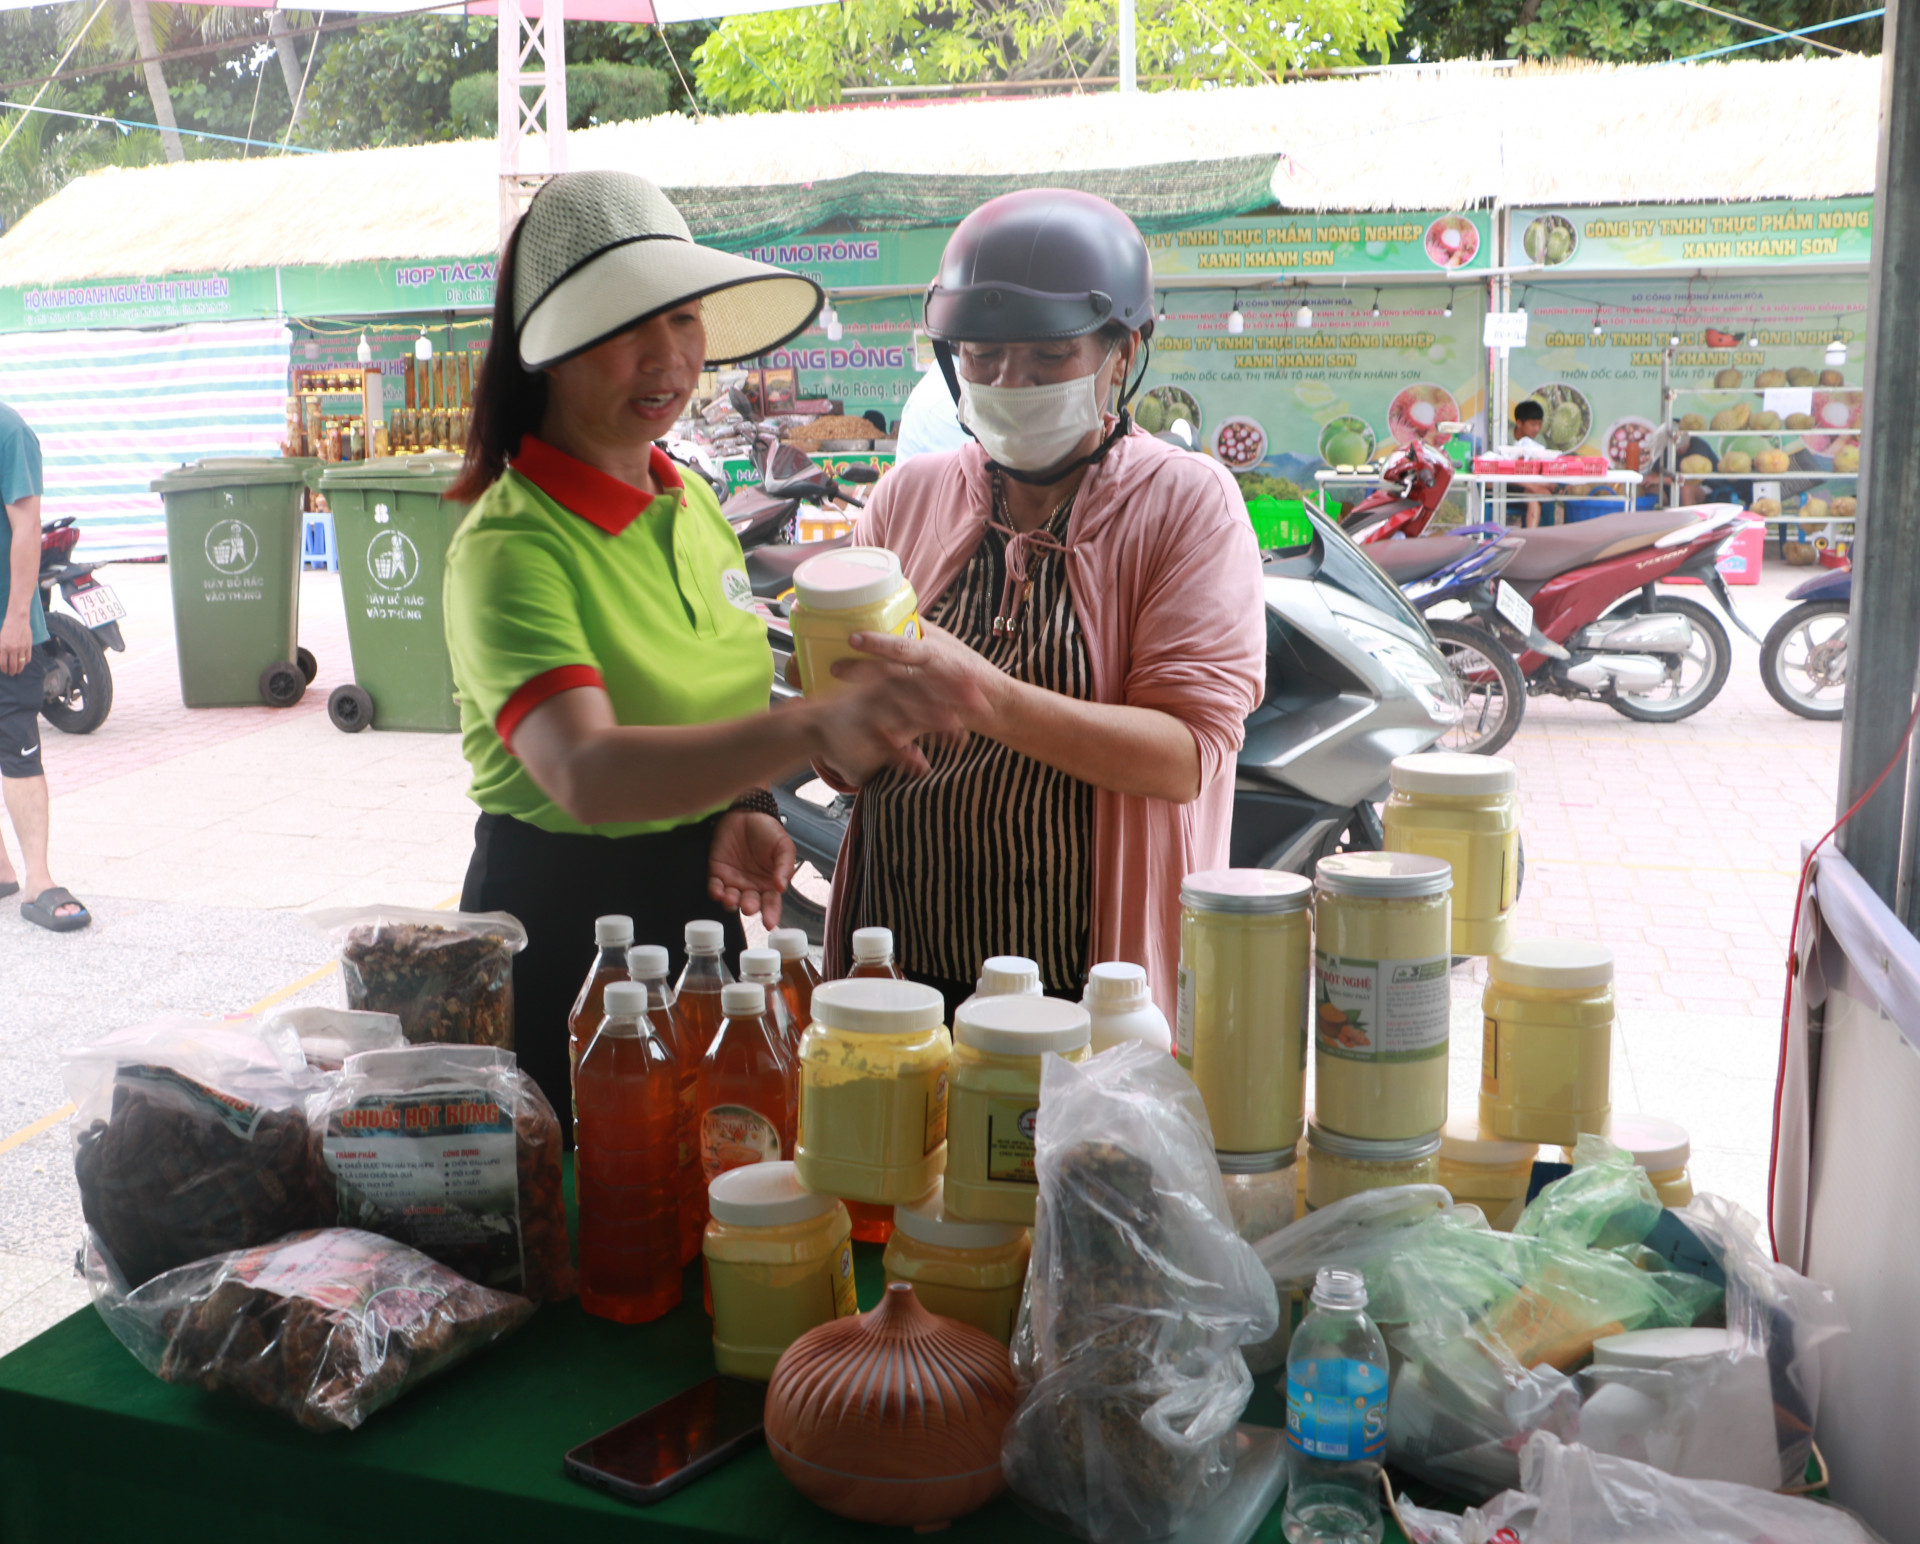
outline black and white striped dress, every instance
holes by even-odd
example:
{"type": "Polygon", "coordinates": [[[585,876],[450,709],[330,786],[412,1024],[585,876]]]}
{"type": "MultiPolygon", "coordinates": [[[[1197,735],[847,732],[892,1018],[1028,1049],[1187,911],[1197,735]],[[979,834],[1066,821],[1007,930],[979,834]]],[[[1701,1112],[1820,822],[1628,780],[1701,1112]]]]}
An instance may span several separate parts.
{"type": "MultiPolygon", "coordinates": [[[[971,983],[986,957],[1009,954],[1033,958],[1047,990],[1076,990],[1085,978],[1089,946],[1094,787],[976,734],[961,745],[925,746],[931,774],[914,778],[889,769],[869,782],[861,794],[860,850],[843,852],[835,883],[847,886],[840,912],[844,929],[880,924],[894,929],[897,961],[908,974],[971,983]]],[[[1092,694],[1090,668],[1060,551],[1036,549],[1027,556],[1028,590],[1016,633],[993,633],[1006,573],[1007,535],[990,527],[967,565],[925,615],[1016,680],[1086,701],[1092,694]]],[[[1055,512],[1045,531],[1064,545],[1071,504],[1055,512]]]]}

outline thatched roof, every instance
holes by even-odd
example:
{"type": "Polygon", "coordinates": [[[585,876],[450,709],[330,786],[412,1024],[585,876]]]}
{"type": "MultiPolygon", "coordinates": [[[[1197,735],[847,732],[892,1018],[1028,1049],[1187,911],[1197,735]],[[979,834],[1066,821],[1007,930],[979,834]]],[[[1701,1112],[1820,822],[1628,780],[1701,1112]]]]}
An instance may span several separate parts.
{"type": "MultiPolygon", "coordinates": [[[[659,118],[570,134],[572,167],[633,169],[700,202],[741,206],[762,193],[792,202],[805,185],[865,188],[869,213],[877,181],[907,189],[917,180],[1110,173],[1121,168],[1159,168],[1140,184],[1177,191],[1191,162],[1230,167],[1264,155],[1280,161],[1272,186],[1282,205],[1308,211],[1812,198],[1872,192],[1881,63],[1872,57],[1638,68],[1447,68],[1228,90],[864,107],[816,113],[659,118]],[[737,196],[693,195],[693,190],[737,189],[737,196]]],[[[209,270],[473,256],[497,244],[497,149],[490,140],[330,155],[198,162],[88,175],[29,213],[0,242],[0,286],[209,270]]]]}

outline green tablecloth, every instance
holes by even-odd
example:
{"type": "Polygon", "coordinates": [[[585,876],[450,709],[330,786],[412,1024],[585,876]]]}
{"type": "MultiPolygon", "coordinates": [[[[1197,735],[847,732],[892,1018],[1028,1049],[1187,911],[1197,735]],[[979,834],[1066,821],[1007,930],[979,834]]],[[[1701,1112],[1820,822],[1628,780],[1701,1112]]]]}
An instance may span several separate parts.
{"type": "MultiPolygon", "coordinates": [[[[0,1361],[0,1540],[13,1544],[66,1540],[197,1544],[231,1533],[287,1544],[340,1544],[341,1539],[589,1543],[690,1540],[838,1544],[912,1537],[904,1531],[851,1524],[817,1509],[786,1484],[764,1447],[754,1449],[653,1508],[636,1508],[564,1477],[562,1455],[573,1446],[713,1373],[698,1266],[688,1271],[683,1306],[652,1324],[625,1327],[590,1317],[573,1302],[543,1308],[524,1329],[376,1414],[359,1432],[318,1435],[227,1398],[165,1384],[147,1373],[90,1309],[75,1314],[0,1361]]],[[[1061,1537],[1005,1496],[942,1535],[956,1544],[1018,1544],[1061,1537]]],[[[1259,1377],[1247,1421],[1279,1426],[1285,1408],[1272,1374],[1259,1377]]],[[[883,1280],[878,1247],[857,1246],[857,1274],[863,1308],[878,1299],[883,1280]]],[[[1256,1536],[1257,1544],[1281,1544],[1278,1507],[1256,1536]]],[[[1387,1544],[1404,1544],[1389,1522],[1387,1544]]]]}

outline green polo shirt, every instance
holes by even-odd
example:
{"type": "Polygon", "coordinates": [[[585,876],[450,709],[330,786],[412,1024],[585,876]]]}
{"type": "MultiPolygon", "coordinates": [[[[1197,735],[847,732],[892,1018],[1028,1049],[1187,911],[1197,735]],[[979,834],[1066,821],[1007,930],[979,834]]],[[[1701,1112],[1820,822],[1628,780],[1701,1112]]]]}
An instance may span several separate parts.
{"type": "Polygon", "coordinates": [[[511,749],[513,733],[529,712],[556,693],[585,685],[604,688],[621,725],[671,726],[715,722],[767,711],[773,667],[764,623],[754,609],[740,546],[708,487],[699,478],[684,484],[674,464],[656,447],[651,471],[663,492],[652,497],[528,435],[509,470],[477,501],[449,548],[445,589],[446,630],[460,709],[464,753],[473,773],[470,795],[483,811],[513,816],[550,831],[618,836],[666,830],[699,818],[588,826],[567,815],[535,782],[511,749]]]}

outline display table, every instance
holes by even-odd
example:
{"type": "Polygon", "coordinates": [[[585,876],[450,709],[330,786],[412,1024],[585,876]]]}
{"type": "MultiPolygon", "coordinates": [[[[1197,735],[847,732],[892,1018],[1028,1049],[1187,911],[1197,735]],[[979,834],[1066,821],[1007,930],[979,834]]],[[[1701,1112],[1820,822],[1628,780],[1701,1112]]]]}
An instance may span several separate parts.
{"type": "MultiPolygon", "coordinates": [[[[237,1531],[278,1544],[340,1544],[341,1539],[586,1544],[667,1541],[773,1541],[801,1544],[911,1538],[909,1531],[849,1523],[816,1508],[789,1485],[759,1446],[652,1508],[635,1507],[565,1477],[561,1460],[568,1449],[713,1373],[698,1266],[688,1271],[682,1307],[650,1325],[622,1326],[590,1317],[573,1301],[543,1308],[518,1332],[374,1415],[358,1432],[319,1435],[227,1397],[159,1382],[117,1342],[91,1308],[73,1315],[0,1361],[0,1538],[10,1544],[137,1539],[144,1544],[201,1544],[214,1533],[237,1531]]],[[[1005,1496],[943,1533],[942,1539],[1017,1544],[1063,1537],[1005,1496]]],[[[1246,1420],[1276,1426],[1285,1420],[1277,1373],[1260,1376],[1246,1420]]],[[[884,1284],[879,1247],[856,1246],[860,1303],[871,1307],[884,1284]]],[[[1281,1544],[1278,1507],[1255,1536],[1256,1544],[1281,1544]]],[[[1405,1544],[1389,1520],[1387,1544],[1405,1544]]]]}

